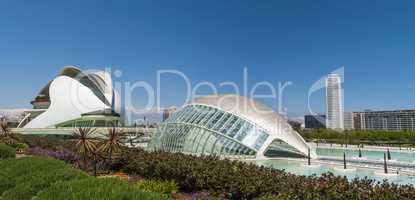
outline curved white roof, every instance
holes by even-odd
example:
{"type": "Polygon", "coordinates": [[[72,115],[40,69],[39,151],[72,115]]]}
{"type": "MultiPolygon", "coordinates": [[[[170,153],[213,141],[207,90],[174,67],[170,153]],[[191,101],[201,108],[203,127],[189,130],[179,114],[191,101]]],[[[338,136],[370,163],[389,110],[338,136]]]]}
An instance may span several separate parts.
{"type": "Polygon", "coordinates": [[[26,125],[25,128],[43,128],[50,127],[54,125],[81,117],[83,114],[110,109],[119,115],[121,112],[121,103],[119,94],[113,88],[111,76],[107,71],[82,71],[75,67],[70,66],[62,69],[58,76],[42,89],[39,95],[44,95],[50,97],[51,104],[47,111],[38,116],[26,125]]]}
{"type": "MultiPolygon", "coordinates": [[[[262,154],[266,151],[269,145],[276,139],[280,139],[298,150],[305,155],[307,155],[310,148],[303,138],[295,131],[291,127],[279,114],[273,111],[270,107],[246,97],[230,94],[225,95],[212,95],[196,99],[189,103],[189,105],[204,105],[214,107],[238,116],[246,120],[267,131],[270,135],[264,149],[259,150],[262,154]]],[[[315,158],[317,156],[315,152],[311,150],[311,157],[315,158]]]]}

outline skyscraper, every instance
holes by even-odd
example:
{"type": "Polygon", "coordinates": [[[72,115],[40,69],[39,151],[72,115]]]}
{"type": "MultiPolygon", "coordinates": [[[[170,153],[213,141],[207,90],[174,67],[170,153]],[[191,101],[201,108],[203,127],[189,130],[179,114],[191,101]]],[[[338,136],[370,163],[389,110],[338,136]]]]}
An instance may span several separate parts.
{"type": "Polygon", "coordinates": [[[333,129],[344,130],[344,124],[343,117],[344,119],[343,110],[343,99],[341,83],[341,78],[339,74],[329,74],[326,79],[326,101],[327,107],[326,112],[326,127],[330,129],[333,129]]]}

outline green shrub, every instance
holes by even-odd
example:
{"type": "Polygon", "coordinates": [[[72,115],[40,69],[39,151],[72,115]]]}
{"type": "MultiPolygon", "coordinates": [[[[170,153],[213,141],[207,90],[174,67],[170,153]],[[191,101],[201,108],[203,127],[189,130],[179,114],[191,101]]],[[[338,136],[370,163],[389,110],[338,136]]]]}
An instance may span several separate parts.
{"type": "Polygon", "coordinates": [[[24,151],[28,149],[29,147],[27,144],[23,143],[14,143],[16,144],[13,144],[10,146],[16,149],[16,151],[24,151]]]}
{"type": "Polygon", "coordinates": [[[207,191],[218,194],[226,194],[226,198],[233,199],[252,199],[261,197],[267,194],[284,194],[283,198],[287,199],[300,200],[331,199],[329,200],[358,199],[412,199],[415,195],[415,188],[411,186],[391,184],[387,182],[379,184],[373,180],[367,179],[357,179],[350,181],[345,177],[335,176],[330,173],[319,176],[299,176],[295,175],[271,168],[259,166],[238,161],[223,160],[217,157],[207,156],[203,156],[199,157],[177,153],[157,152],[149,152],[139,149],[125,149],[120,160],[118,160],[112,168],[125,171],[126,173],[139,175],[147,179],[175,180],[181,190],[186,192],[207,191]]]}
{"type": "Polygon", "coordinates": [[[370,145],[385,144],[398,146],[404,144],[408,144],[415,145],[415,132],[413,131],[387,132],[389,131],[362,131],[356,130],[350,131],[338,132],[334,130],[326,129],[319,129],[317,130],[304,130],[301,134],[306,140],[311,141],[317,141],[331,143],[346,144],[366,144],[370,145]]]}
{"type": "Polygon", "coordinates": [[[77,179],[83,179],[88,177],[84,172],[75,169],[61,161],[50,158],[42,157],[27,157],[22,159],[5,160],[0,162],[0,168],[2,172],[0,175],[0,192],[2,200],[21,200],[30,199],[40,191],[51,186],[53,184],[60,181],[65,181],[77,179]]]}
{"type": "Polygon", "coordinates": [[[57,200],[55,199],[64,200],[101,200],[105,199],[110,200],[110,199],[135,200],[165,200],[169,199],[164,195],[142,191],[126,182],[119,179],[113,178],[98,179],[94,178],[90,178],[82,180],[76,180],[68,182],[63,182],[56,184],[49,188],[39,193],[39,195],[33,200],[57,200]]]}
{"type": "Polygon", "coordinates": [[[255,200],[286,200],[290,199],[288,198],[283,195],[276,195],[269,194],[265,195],[261,197],[254,199],[255,200]]]}
{"type": "Polygon", "coordinates": [[[12,158],[15,158],[16,156],[16,154],[15,149],[9,146],[4,144],[0,144],[0,160],[12,158]]]}
{"type": "Polygon", "coordinates": [[[138,188],[144,191],[151,192],[159,193],[163,194],[170,195],[174,194],[178,192],[178,186],[176,182],[172,180],[170,181],[150,180],[144,180],[137,182],[136,185],[138,188]]]}

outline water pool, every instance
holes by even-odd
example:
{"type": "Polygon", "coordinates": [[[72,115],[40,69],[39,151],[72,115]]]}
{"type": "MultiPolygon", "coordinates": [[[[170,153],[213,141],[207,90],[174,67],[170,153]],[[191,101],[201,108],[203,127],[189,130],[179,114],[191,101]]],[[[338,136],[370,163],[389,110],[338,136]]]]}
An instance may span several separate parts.
{"type": "MultiPolygon", "coordinates": [[[[352,149],[330,148],[316,148],[316,152],[318,156],[340,157],[343,157],[343,152],[345,152],[347,157],[349,158],[354,157],[358,157],[359,155],[359,150],[357,149],[352,149]]],[[[415,152],[403,151],[390,151],[391,156],[393,160],[405,162],[414,162],[415,160],[415,152]]],[[[367,159],[376,160],[382,160],[384,159],[384,155],[387,151],[386,149],[382,151],[383,150],[370,150],[362,149],[362,157],[366,157],[367,159]]]]}
{"type": "Polygon", "coordinates": [[[327,165],[323,164],[319,167],[308,167],[304,166],[304,162],[295,161],[278,159],[273,159],[271,160],[263,160],[247,161],[249,162],[253,162],[259,165],[267,166],[268,167],[272,167],[276,169],[284,170],[287,172],[298,175],[310,176],[311,175],[320,175],[324,173],[331,172],[336,175],[341,176],[346,176],[350,180],[357,178],[363,178],[367,177],[367,178],[382,182],[385,178],[390,182],[398,184],[403,184],[401,185],[410,184],[415,185],[415,174],[401,174],[396,176],[388,177],[380,175],[376,175],[375,172],[377,170],[362,168],[358,168],[354,171],[350,172],[347,172],[335,170],[335,166],[327,165]]]}

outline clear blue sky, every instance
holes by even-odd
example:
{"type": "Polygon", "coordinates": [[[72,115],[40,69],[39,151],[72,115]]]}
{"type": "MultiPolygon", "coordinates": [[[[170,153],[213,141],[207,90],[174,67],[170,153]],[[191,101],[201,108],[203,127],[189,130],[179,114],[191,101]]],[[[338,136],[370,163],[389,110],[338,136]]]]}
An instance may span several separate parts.
{"type": "MultiPolygon", "coordinates": [[[[225,81],[234,81],[242,85],[243,67],[249,67],[249,82],[268,81],[276,85],[279,81],[292,81],[293,85],[286,90],[284,102],[291,116],[302,115],[306,110],[308,88],[322,76],[340,67],[345,66],[345,110],[415,108],[415,22],[414,1],[366,1],[362,0],[348,1],[308,1],[290,0],[284,1],[224,0],[108,1],[97,0],[41,1],[1,0],[0,5],[0,81],[2,90],[0,108],[25,108],[43,85],[56,75],[63,66],[74,65],[84,68],[98,69],[108,67],[121,70],[124,75],[116,81],[146,81],[155,85],[157,69],[177,69],[188,75],[193,83],[207,80],[216,84],[225,81]]],[[[162,86],[163,106],[180,104],[183,94],[183,81],[177,78],[169,78],[169,84],[162,86]]],[[[323,91],[313,96],[313,107],[318,111],[324,112],[323,91]]],[[[137,91],[133,98],[140,104],[143,94],[137,91]]],[[[275,101],[266,102],[276,108],[275,101]]]]}

